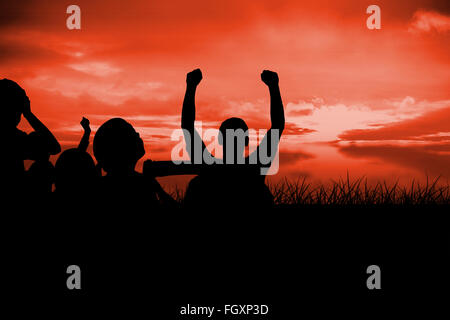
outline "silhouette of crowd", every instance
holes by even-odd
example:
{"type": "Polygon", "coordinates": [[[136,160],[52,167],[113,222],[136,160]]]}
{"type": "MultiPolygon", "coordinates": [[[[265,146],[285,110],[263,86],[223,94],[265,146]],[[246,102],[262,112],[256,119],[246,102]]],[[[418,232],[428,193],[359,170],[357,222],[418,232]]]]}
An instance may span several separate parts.
{"type": "MultiPolygon", "coordinates": [[[[273,198],[265,182],[265,178],[249,161],[252,155],[244,156],[249,144],[248,127],[244,120],[237,118],[229,118],[222,123],[219,129],[219,142],[223,147],[223,158],[218,159],[211,155],[194,127],[195,117],[195,92],[203,77],[201,71],[197,69],[187,74],[187,84],[182,110],[181,128],[185,131],[186,149],[193,163],[195,162],[194,141],[201,142],[201,155],[216,160],[217,165],[211,166],[204,165],[189,183],[183,200],[181,204],[174,200],[161,186],[156,179],[159,174],[157,167],[145,165],[143,173],[136,171],[137,162],[145,155],[143,140],[130,123],[121,118],[114,118],[107,121],[98,128],[93,139],[93,157],[87,152],[91,132],[89,120],[83,117],[80,123],[84,131],[78,147],[65,150],[61,153],[61,146],[53,134],[38,118],[31,110],[30,101],[25,91],[16,82],[6,79],[0,80],[0,98],[1,108],[4,116],[2,129],[3,145],[2,159],[3,177],[3,194],[16,200],[50,201],[54,203],[74,204],[90,202],[107,204],[107,208],[129,210],[144,208],[174,208],[182,206],[193,209],[244,208],[266,207],[273,205],[273,198]],[[242,145],[236,141],[227,141],[228,130],[245,132],[245,141],[242,145]],[[27,134],[17,128],[23,117],[34,131],[27,134]],[[25,171],[24,160],[32,160],[31,166],[25,171]],[[54,166],[50,161],[50,156],[59,155],[54,166]],[[230,150],[227,145],[232,145],[230,158],[230,150]]],[[[256,150],[254,155],[258,160],[258,152],[260,147],[269,148],[271,159],[275,156],[280,136],[284,128],[284,112],[276,73],[265,70],[261,75],[262,81],[268,86],[270,94],[270,111],[272,126],[256,150]],[[275,145],[269,142],[274,131],[278,131],[275,145]]],[[[257,160],[257,168],[263,167],[257,160]]]]}

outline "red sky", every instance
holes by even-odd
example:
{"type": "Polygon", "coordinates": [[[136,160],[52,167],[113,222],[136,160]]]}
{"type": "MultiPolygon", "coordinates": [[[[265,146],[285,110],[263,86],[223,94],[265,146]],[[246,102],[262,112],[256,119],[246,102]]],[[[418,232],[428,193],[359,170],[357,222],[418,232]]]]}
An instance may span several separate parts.
{"type": "Polygon", "coordinates": [[[277,178],[305,175],[323,182],[343,176],[349,171],[351,176],[365,175],[372,179],[403,179],[407,181],[440,174],[450,178],[450,6],[447,1],[267,1],[230,0],[226,1],[87,0],[79,1],[6,1],[0,0],[0,78],[12,78],[25,88],[32,102],[32,110],[47,124],[66,149],[77,144],[82,134],[79,122],[84,115],[90,119],[94,130],[109,117],[120,116],[130,121],[145,140],[147,153],[145,157],[160,160],[170,160],[170,151],[177,142],[169,139],[173,130],[179,128],[186,73],[199,66],[205,77],[197,92],[197,119],[207,127],[216,127],[229,116],[240,116],[254,129],[270,127],[268,91],[258,76],[263,69],[278,71],[288,124],[280,145],[281,167],[277,178]],[[82,30],[66,29],[66,9],[72,3],[81,7],[82,30]],[[373,3],[381,7],[381,30],[368,30],[366,8],[373,3]]]}

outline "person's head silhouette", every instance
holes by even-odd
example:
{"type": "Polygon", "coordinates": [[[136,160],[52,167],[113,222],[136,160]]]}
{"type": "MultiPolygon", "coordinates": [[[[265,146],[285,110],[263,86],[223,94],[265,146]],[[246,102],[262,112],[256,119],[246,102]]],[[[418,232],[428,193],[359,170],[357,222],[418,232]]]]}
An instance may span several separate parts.
{"type": "Polygon", "coordinates": [[[228,152],[232,151],[235,156],[243,156],[245,149],[249,143],[248,131],[248,127],[244,120],[240,118],[232,117],[222,122],[219,129],[219,133],[218,140],[219,144],[223,146],[224,157],[228,152]],[[226,146],[232,147],[234,150],[228,150],[226,146]],[[231,141],[227,139],[232,139],[231,141]],[[227,142],[230,141],[230,143],[227,142]]]}
{"type": "Polygon", "coordinates": [[[7,79],[0,79],[0,108],[2,111],[2,127],[11,129],[16,127],[20,122],[26,97],[27,97],[24,89],[23,89],[15,82],[11,80],[7,79]]]}
{"type": "Polygon", "coordinates": [[[113,118],[104,123],[96,132],[93,142],[93,147],[94,155],[100,166],[109,174],[118,175],[129,174],[134,171],[137,161],[144,156],[145,152],[142,140],[131,124],[120,118],[113,118]]]}
{"type": "Polygon", "coordinates": [[[55,187],[58,192],[65,192],[74,191],[77,193],[81,193],[91,187],[93,181],[97,176],[97,171],[95,167],[95,164],[92,158],[88,153],[77,148],[73,148],[64,151],[59,157],[55,165],[55,187]]]}

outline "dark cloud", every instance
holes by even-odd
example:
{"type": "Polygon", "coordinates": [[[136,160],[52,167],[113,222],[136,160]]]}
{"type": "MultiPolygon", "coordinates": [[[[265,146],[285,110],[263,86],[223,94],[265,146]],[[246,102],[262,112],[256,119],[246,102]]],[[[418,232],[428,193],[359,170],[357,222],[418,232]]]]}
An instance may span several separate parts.
{"type": "MultiPolygon", "coordinates": [[[[139,0],[128,3],[121,0],[79,0],[74,3],[82,7],[83,21],[93,29],[107,31],[110,27],[118,26],[115,31],[119,31],[131,23],[135,28],[147,23],[151,23],[155,30],[161,29],[180,32],[185,31],[179,27],[189,25],[200,31],[206,23],[217,32],[228,32],[246,23],[261,19],[273,19],[282,21],[288,18],[298,17],[305,18],[313,16],[321,16],[325,19],[330,18],[360,19],[365,17],[365,9],[372,3],[365,0],[341,1],[318,0],[314,1],[270,0],[261,0],[256,2],[252,0],[204,1],[195,0],[189,1],[180,0],[160,1],[139,0]]],[[[0,28],[14,25],[19,26],[35,26],[42,29],[53,28],[64,30],[66,15],[65,8],[72,3],[58,0],[22,0],[18,1],[0,0],[0,28]]],[[[450,5],[448,0],[381,0],[377,1],[387,19],[409,19],[415,11],[419,9],[434,10],[445,14],[450,12],[450,5]]]]}
{"type": "Polygon", "coordinates": [[[307,116],[312,114],[313,110],[311,109],[303,109],[301,110],[291,110],[289,111],[290,115],[295,116],[307,116]]]}
{"type": "Polygon", "coordinates": [[[2,41],[0,44],[0,64],[11,64],[28,66],[32,66],[37,65],[42,66],[42,63],[45,62],[53,64],[57,62],[62,62],[66,60],[66,56],[55,51],[32,43],[28,43],[12,42],[2,41]]]}
{"type": "Polygon", "coordinates": [[[314,155],[310,153],[300,151],[292,152],[280,151],[279,155],[280,165],[281,166],[288,166],[296,163],[301,160],[307,160],[315,158],[315,155],[314,155]]]}
{"type": "Polygon", "coordinates": [[[291,122],[286,122],[284,132],[283,130],[283,135],[302,135],[311,133],[316,132],[316,130],[307,128],[302,128],[291,122]]]}
{"type": "Polygon", "coordinates": [[[18,1],[0,0],[0,28],[16,27],[18,28],[35,27],[41,29],[45,29],[49,27],[55,27],[58,23],[62,23],[62,26],[65,26],[66,13],[66,9],[69,4],[68,2],[55,0],[22,0],[18,1]]]}
{"type": "Polygon", "coordinates": [[[450,154],[444,153],[439,151],[445,150],[448,151],[450,145],[446,144],[432,147],[426,146],[398,146],[394,145],[368,146],[359,146],[355,144],[348,146],[338,146],[338,151],[348,157],[359,159],[378,159],[382,161],[390,162],[401,166],[415,169],[419,172],[438,175],[450,176],[450,154]]]}
{"type": "Polygon", "coordinates": [[[0,28],[6,26],[22,22],[27,19],[24,14],[24,10],[28,5],[32,5],[34,1],[30,0],[16,1],[4,0],[0,0],[0,28]]]}
{"type": "Polygon", "coordinates": [[[431,0],[426,2],[420,5],[422,5],[422,8],[431,10],[439,12],[445,14],[450,14],[450,1],[446,0],[431,0]]]}

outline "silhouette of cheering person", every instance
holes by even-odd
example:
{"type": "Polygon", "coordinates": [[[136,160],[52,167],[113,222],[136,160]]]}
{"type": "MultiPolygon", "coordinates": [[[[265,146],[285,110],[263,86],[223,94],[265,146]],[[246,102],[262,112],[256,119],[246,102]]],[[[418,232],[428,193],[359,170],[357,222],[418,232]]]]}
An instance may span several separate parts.
{"type": "Polygon", "coordinates": [[[2,149],[3,156],[1,161],[3,170],[3,186],[7,189],[10,194],[23,192],[25,171],[24,168],[24,160],[29,159],[39,153],[39,157],[42,155],[53,155],[58,154],[61,150],[60,145],[54,136],[47,128],[33,113],[30,106],[30,101],[25,91],[14,81],[7,79],[2,79],[0,82],[0,106],[3,113],[3,122],[0,130],[3,138],[2,149]],[[21,120],[22,114],[37,135],[34,138],[26,133],[18,129],[17,127],[21,120]]]}
{"type": "Polygon", "coordinates": [[[96,188],[96,184],[101,174],[98,170],[93,159],[90,154],[86,152],[89,145],[89,139],[91,131],[89,119],[83,117],[80,123],[84,130],[84,132],[78,147],[69,149],[62,152],[55,164],[55,194],[65,201],[73,199],[72,203],[81,198],[85,199],[89,197],[90,201],[96,188]]]}
{"type": "Polygon", "coordinates": [[[223,148],[223,159],[218,159],[210,154],[194,126],[195,120],[195,98],[196,90],[203,77],[200,68],[188,73],[186,79],[187,83],[185,97],[183,102],[181,126],[185,133],[186,147],[192,163],[201,163],[197,157],[202,157],[210,163],[224,164],[214,166],[212,170],[204,171],[189,182],[185,197],[185,205],[190,206],[203,205],[208,208],[216,205],[235,207],[239,206],[252,207],[258,206],[262,207],[273,204],[273,197],[264,182],[266,176],[259,174],[262,172],[251,170],[249,164],[254,163],[262,167],[268,167],[275,156],[279,142],[285,123],[283,106],[280,92],[278,75],[273,71],[264,70],[261,75],[261,80],[268,86],[270,95],[270,105],[271,127],[255,150],[249,155],[245,157],[245,151],[249,144],[248,127],[244,120],[235,117],[225,120],[220,126],[218,139],[223,148]],[[260,156],[265,151],[269,159],[262,163],[260,156]],[[200,152],[196,152],[196,147],[200,145],[200,152]]]}
{"type": "Polygon", "coordinates": [[[101,177],[99,188],[105,201],[108,201],[111,206],[127,207],[127,209],[148,207],[157,208],[160,204],[165,205],[173,205],[175,202],[162,188],[156,180],[150,173],[144,174],[135,171],[136,163],[146,154],[142,140],[131,124],[120,118],[114,118],[107,121],[99,127],[94,137],[93,146],[94,155],[100,167],[106,172],[106,176],[101,177]]]}

